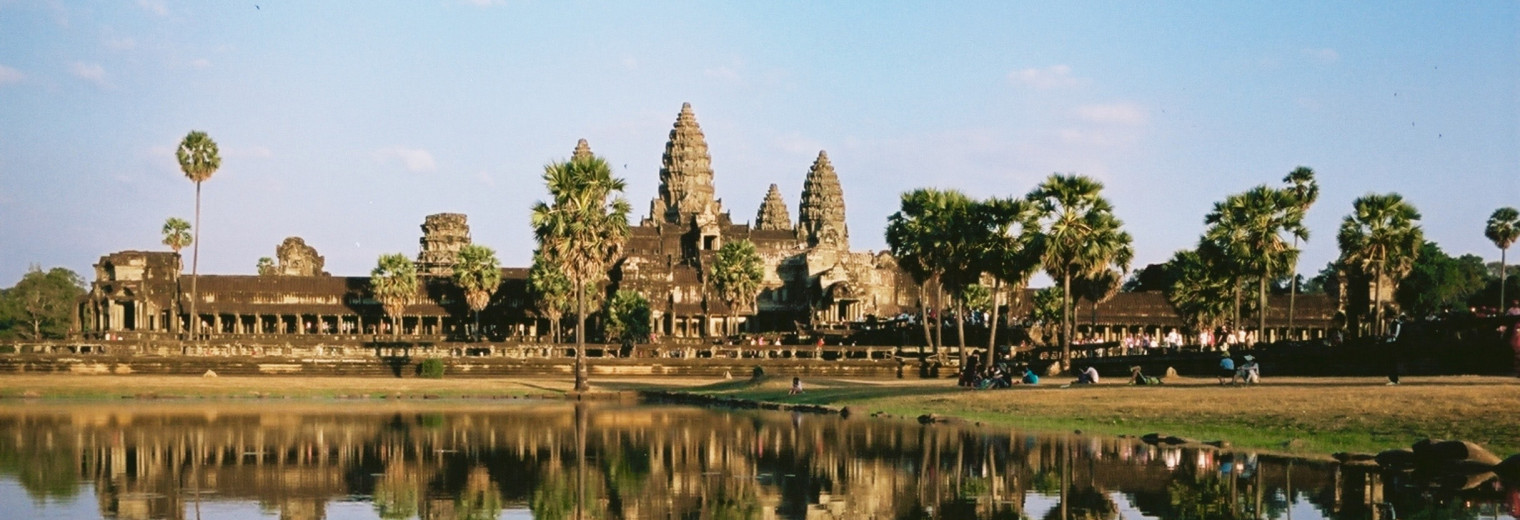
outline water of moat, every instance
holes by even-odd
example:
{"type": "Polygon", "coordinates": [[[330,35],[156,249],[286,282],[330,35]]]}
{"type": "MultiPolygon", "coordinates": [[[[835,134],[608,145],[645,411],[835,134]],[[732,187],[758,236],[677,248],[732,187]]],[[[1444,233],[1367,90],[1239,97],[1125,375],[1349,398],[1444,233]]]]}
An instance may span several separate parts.
{"type": "Polygon", "coordinates": [[[1264,518],[1278,519],[1515,518],[1520,493],[1491,480],[1464,491],[1434,489],[1404,477],[1330,463],[1183,447],[1156,447],[1130,439],[1074,435],[1034,435],[1003,429],[918,424],[909,421],[762,411],[721,411],[679,406],[499,401],[330,402],[29,403],[0,403],[0,518],[282,518],[295,519],[410,518],[437,519],[516,518],[1005,518],[1009,519],[1264,518]]]}

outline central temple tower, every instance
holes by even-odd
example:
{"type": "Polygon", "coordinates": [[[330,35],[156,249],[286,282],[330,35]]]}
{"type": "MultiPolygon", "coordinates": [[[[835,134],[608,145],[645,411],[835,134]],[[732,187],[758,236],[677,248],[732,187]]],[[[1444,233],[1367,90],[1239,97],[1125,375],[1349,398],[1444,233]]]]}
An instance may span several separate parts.
{"type": "Polygon", "coordinates": [[[658,224],[690,225],[694,217],[702,215],[715,216],[722,213],[720,202],[714,199],[713,172],[710,156],[703,132],[697,122],[690,103],[684,103],[670,133],[659,172],[660,184],[658,194],[651,204],[649,220],[658,224]]]}

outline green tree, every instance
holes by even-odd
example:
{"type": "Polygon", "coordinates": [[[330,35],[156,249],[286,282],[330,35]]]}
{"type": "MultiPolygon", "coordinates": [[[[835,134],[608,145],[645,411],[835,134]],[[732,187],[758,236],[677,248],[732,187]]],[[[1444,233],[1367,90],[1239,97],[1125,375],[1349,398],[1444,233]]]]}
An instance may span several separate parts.
{"type": "Polygon", "coordinates": [[[200,212],[201,187],[203,182],[210,179],[219,168],[221,163],[218,146],[204,131],[190,131],[178,146],[176,156],[182,172],[196,187],[196,199],[192,262],[192,283],[190,305],[190,331],[193,337],[198,336],[200,320],[196,310],[196,305],[198,298],[198,250],[201,242],[198,236],[201,228],[199,224],[200,212]]]}
{"type": "Polygon", "coordinates": [[[570,160],[547,165],[543,176],[550,194],[551,201],[534,204],[531,221],[540,248],[558,259],[575,292],[577,319],[577,342],[575,366],[575,389],[580,392],[588,389],[585,367],[585,343],[586,289],[605,279],[609,268],[620,255],[629,233],[628,216],[631,210],[627,201],[620,196],[626,186],[623,180],[612,176],[610,168],[605,160],[588,152],[574,155],[570,160]]]}
{"type": "MultiPolygon", "coordinates": [[[[1319,190],[1313,169],[1300,165],[1283,178],[1283,182],[1287,185],[1285,191],[1292,197],[1299,207],[1298,217],[1300,226],[1310,207],[1317,201],[1319,190]]],[[[1290,278],[1289,307],[1287,319],[1287,326],[1291,334],[1294,327],[1296,304],[1296,297],[1299,277],[1297,269],[1297,258],[1294,258],[1290,266],[1291,274],[1290,278]]],[[[1292,249],[1299,250],[1299,236],[1294,233],[1292,249]]],[[[1308,241],[1306,235],[1303,241],[1308,241]]]]}
{"type": "Polygon", "coordinates": [[[1386,277],[1401,278],[1412,266],[1423,240],[1423,232],[1417,224],[1421,217],[1418,211],[1399,194],[1392,193],[1384,195],[1369,194],[1354,200],[1353,212],[1344,218],[1337,237],[1341,253],[1341,263],[1373,277],[1373,315],[1375,326],[1374,333],[1381,335],[1383,330],[1383,282],[1386,277]]]}
{"type": "MultiPolygon", "coordinates": [[[[1039,208],[1025,199],[993,198],[978,204],[976,208],[981,230],[985,230],[987,236],[979,239],[982,269],[993,279],[994,286],[990,292],[991,319],[989,323],[987,362],[991,363],[996,344],[1000,303],[999,299],[1006,292],[1018,296],[1022,295],[1030,279],[1039,267],[1043,250],[1038,220],[1039,208]]],[[[1010,300],[1010,309],[1020,302],[1010,300]]]]}
{"type": "Polygon", "coordinates": [[[402,315],[407,307],[415,300],[419,287],[416,266],[405,254],[396,253],[380,255],[377,266],[372,270],[370,278],[371,291],[386,313],[390,317],[393,335],[399,335],[402,328],[402,315]]]}
{"type": "Polygon", "coordinates": [[[1501,207],[1493,212],[1485,225],[1485,236],[1501,249],[1499,299],[1498,309],[1502,310],[1506,308],[1504,290],[1506,281],[1507,261],[1507,249],[1520,238],[1520,212],[1512,207],[1501,207]]]}
{"type": "Polygon", "coordinates": [[[1095,274],[1113,266],[1124,273],[1133,256],[1130,234],[1122,230],[1122,222],[1113,213],[1111,204],[1101,195],[1102,184],[1085,176],[1053,174],[1028,194],[1027,199],[1040,207],[1043,250],[1042,264],[1049,276],[1062,282],[1062,370],[1069,369],[1073,318],[1072,314],[1071,285],[1073,279],[1095,274]]]}
{"type": "Polygon", "coordinates": [[[257,260],[256,267],[256,271],[259,276],[271,276],[277,274],[275,262],[269,257],[261,257],[257,260]]]}
{"type": "MultiPolygon", "coordinates": [[[[1043,331],[1048,331],[1052,324],[1059,323],[1063,318],[1063,313],[1065,305],[1065,299],[1060,286],[1053,286],[1037,290],[1031,298],[1031,306],[1026,318],[1036,327],[1043,331]]],[[[1042,343],[1048,344],[1051,333],[1045,332],[1039,335],[1042,343]]]]}
{"type": "Polygon", "coordinates": [[[1165,292],[1169,302],[1182,320],[1185,328],[1194,331],[1210,330],[1222,322],[1231,310],[1230,299],[1236,287],[1233,281],[1226,276],[1227,271],[1210,264],[1211,258],[1195,250],[1177,251],[1167,264],[1170,282],[1165,292]]]}
{"type": "Polygon", "coordinates": [[[709,272],[710,279],[715,290],[734,315],[753,310],[755,299],[759,292],[764,278],[764,264],[753,243],[748,240],[726,242],[719,250],[709,272]]]}
{"type": "Polygon", "coordinates": [[[73,325],[73,315],[79,300],[85,293],[83,279],[69,269],[57,267],[44,271],[34,264],[16,285],[0,292],[0,326],[8,325],[9,333],[22,339],[33,340],[65,337],[73,325]]]}
{"type": "Polygon", "coordinates": [[[1415,316],[1429,316],[1449,308],[1465,304],[1469,297],[1481,291],[1488,281],[1487,270],[1480,257],[1473,255],[1464,255],[1458,258],[1449,257],[1436,243],[1427,241],[1422,244],[1421,249],[1410,271],[1398,288],[1394,296],[1399,305],[1415,316]]]}
{"type": "Polygon", "coordinates": [[[647,340],[651,331],[651,322],[652,312],[648,301],[639,292],[629,289],[619,289],[607,303],[605,331],[606,340],[628,345],[647,340]]]}
{"type": "Polygon", "coordinates": [[[171,248],[173,252],[178,253],[184,247],[194,242],[190,232],[191,227],[189,223],[182,219],[175,217],[169,217],[165,222],[162,229],[163,240],[163,244],[171,248]]]}
{"type": "Polygon", "coordinates": [[[1281,236],[1286,233],[1294,237],[1295,241],[1308,238],[1308,230],[1302,226],[1303,210],[1298,198],[1289,191],[1259,186],[1244,193],[1227,198],[1224,202],[1217,204],[1204,220],[1210,227],[1206,234],[1208,239],[1222,245],[1238,266],[1254,275],[1258,284],[1258,303],[1256,309],[1260,339],[1266,340],[1266,319],[1268,284],[1272,278],[1273,272],[1296,263],[1298,251],[1281,236]]]}
{"type": "Polygon", "coordinates": [[[888,217],[888,223],[885,231],[886,241],[892,254],[897,260],[900,268],[912,277],[918,288],[920,313],[926,342],[937,354],[939,346],[929,328],[931,320],[929,316],[926,291],[930,282],[940,286],[944,271],[943,244],[948,238],[947,227],[950,221],[946,208],[955,204],[952,199],[965,200],[965,195],[928,188],[903,193],[900,198],[900,209],[888,217]]]}
{"type": "Polygon", "coordinates": [[[483,245],[469,244],[460,248],[453,270],[454,281],[464,291],[466,303],[475,315],[474,334],[476,341],[480,341],[480,314],[489,303],[492,295],[501,284],[501,269],[494,250],[483,245]]]}
{"type": "Polygon", "coordinates": [[[572,292],[570,282],[562,268],[550,258],[545,256],[541,249],[534,252],[532,265],[529,271],[529,289],[534,299],[535,308],[548,320],[551,330],[551,340],[556,343],[560,341],[560,327],[564,313],[571,308],[570,296],[572,292]]]}
{"type": "Polygon", "coordinates": [[[1073,280],[1073,288],[1076,292],[1077,297],[1088,301],[1090,306],[1092,325],[1095,329],[1097,322],[1097,315],[1096,306],[1108,300],[1118,293],[1123,279],[1122,274],[1113,269],[1109,268],[1094,274],[1090,274],[1077,279],[1073,280]]]}

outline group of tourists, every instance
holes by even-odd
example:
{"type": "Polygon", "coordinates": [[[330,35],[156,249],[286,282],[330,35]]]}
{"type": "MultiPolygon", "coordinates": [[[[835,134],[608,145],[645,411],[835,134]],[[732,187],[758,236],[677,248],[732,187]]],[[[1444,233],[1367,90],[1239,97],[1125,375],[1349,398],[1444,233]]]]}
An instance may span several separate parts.
{"type": "Polygon", "coordinates": [[[1006,356],[999,356],[998,360],[989,365],[985,366],[975,357],[969,359],[967,364],[962,368],[958,382],[959,386],[976,389],[1008,388],[1016,384],[1035,385],[1039,384],[1039,376],[1027,365],[1016,366],[1011,364],[1006,356]]]}
{"type": "Polygon", "coordinates": [[[1243,383],[1248,385],[1259,383],[1260,377],[1259,365],[1253,356],[1248,354],[1242,357],[1242,362],[1237,365],[1227,350],[1222,352],[1217,375],[1219,385],[1243,383]]]}

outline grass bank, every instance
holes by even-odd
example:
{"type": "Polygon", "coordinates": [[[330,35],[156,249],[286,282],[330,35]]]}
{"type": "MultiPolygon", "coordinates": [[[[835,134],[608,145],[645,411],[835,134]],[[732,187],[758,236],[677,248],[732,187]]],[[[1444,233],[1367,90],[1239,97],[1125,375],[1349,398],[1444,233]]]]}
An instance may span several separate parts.
{"type": "Polygon", "coordinates": [[[555,380],[491,379],[447,379],[277,376],[243,377],[227,376],[217,377],[141,375],[20,375],[0,375],[0,398],[87,399],[153,398],[163,399],[186,398],[283,398],[306,399],[357,398],[482,398],[562,397],[571,390],[572,382],[555,380]]]}
{"type": "MultiPolygon", "coordinates": [[[[910,417],[933,413],[996,425],[1043,431],[1073,431],[1132,436],[1157,432],[1203,440],[1227,440],[1235,446],[1301,454],[1327,454],[1340,451],[1374,452],[1408,445],[1425,437],[1468,440],[1483,445],[1503,457],[1520,451],[1520,382],[1513,378],[1464,376],[1456,377],[1407,378],[1400,386],[1386,386],[1381,378],[1276,378],[1255,387],[1220,386],[1212,379],[1175,378],[1160,386],[1135,387],[1119,383],[1061,388],[1058,383],[1001,390],[964,390],[946,380],[914,381],[807,380],[804,394],[787,396],[790,378],[768,378],[758,382],[737,380],[684,388],[687,393],[781,403],[850,407],[858,413],[882,413],[910,417]]],[[[682,390],[645,384],[641,389],[682,390]]]]}

